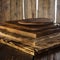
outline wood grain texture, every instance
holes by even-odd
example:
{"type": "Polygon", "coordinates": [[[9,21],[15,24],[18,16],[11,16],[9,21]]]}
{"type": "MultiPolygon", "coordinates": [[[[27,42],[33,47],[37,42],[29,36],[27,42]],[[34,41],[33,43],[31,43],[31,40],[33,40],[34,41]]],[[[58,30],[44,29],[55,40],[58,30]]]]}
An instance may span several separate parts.
{"type": "MultiPolygon", "coordinates": [[[[40,56],[36,60],[40,60],[41,59],[41,60],[53,60],[56,59],[57,60],[60,59],[59,56],[60,55],[59,51],[58,53],[49,54],[48,52],[46,52],[47,56],[45,55],[41,58],[41,53],[43,52],[44,53],[44,51],[52,51],[56,46],[60,46],[60,33],[55,34],[55,37],[53,33],[51,36],[45,36],[45,38],[43,37],[43,38],[36,39],[37,40],[35,45],[35,47],[33,47],[33,49],[31,50],[31,48],[30,47],[26,45],[26,46],[22,45],[22,44],[20,45],[18,42],[17,44],[14,44],[13,39],[11,39],[11,37],[10,38],[11,40],[10,41],[8,35],[7,35],[7,38],[5,38],[5,41],[4,38],[3,38],[0,40],[0,43],[2,43],[7,45],[9,46],[12,47],[18,50],[22,50],[23,52],[30,54],[30,55],[36,55],[34,54],[34,51],[36,51],[36,53],[38,53],[38,54],[40,53],[40,56]],[[52,50],[50,50],[50,48],[54,48],[52,50]],[[54,36],[54,37],[51,37],[51,36],[54,36]],[[34,50],[34,49],[36,49],[34,50]],[[47,49],[45,50],[45,49],[47,49]],[[46,38],[46,39],[45,38],[46,38]]],[[[4,33],[1,33],[1,31],[0,31],[0,34],[1,34],[0,37],[1,37],[1,35],[3,36],[4,33]]],[[[22,43],[24,44],[24,41],[26,41],[26,40],[22,41],[22,43]]],[[[17,40],[14,39],[15,41],[18,41],[18,39],[17,40]]],[[[29,41],[31,41],[30,39],[29,41]]],[[[5,37],[6,37],[6,34],[5,37]]],[[[37,55],[35,56],[36,57],[37,55]]],[[[36,40],[34,39],[34,40],[36,40]]],[[[31,44],[30,45],[31,46],[31,44]]],[[[21,41],[20,41],[21,42],[21,41]]],[[[27,43],[28,44],[28,43],[27,43]]],[[[56,50],[56,49],[55,49],[56,50]]]]}
{"type": "Polygon", "coordinates": [[[49,4],[50,6],[49,2],[51,1],[47,0],[44,0],[43,3],[44,3],[43,6],[44,4],[43,8],[44,12],[43,10],[44,18],[49,18],[49,7],[50,9],[49,4]]]}
{"type": "Polygon", "coordinates": [[[49,15],[50,9],[50,0],[39,0],[39,7],[38,14],[39,12],[38,17],[40,18],[44,17],[45,18],[51,18],[49,17],[50,13],[49,15]]]}
{"type": "Polygon", "coordinates": [[[50,0],[50,18],[53,22],[55,18],[55,0],[50,0]]]}
{"type": "Polygon", "coordinates": [[[39,0],[39,1],[38,5],[39,3],[38,8],[39,6],[38,14],[39,12],[38,16],[39,18],[43,18],[43,0],[39,0]]]}
{"type": "Polygon", "coordinates": [[[34,50],[30,49],[29,48],[29,47],[18,44],[16,46],[15,44],[11,42],[10,43],[3,41],[5,40],[0,40],[0,43],[2,43],[9,46],[18,50],[23,51],[23,52],[28,54],[34,56],[34,50]],[[18,45],[20,46],[17,46],[18,45]]]}
{"type": "Polygon", "coordinates": [[[3,20],[7,21],[10,20],[10,0],[2,0],[2,12],[3,20]]]}
{"type": "Polygon", "coordinates": [[[36,46],[39,46],[38,50],[38,54],[40,51],[40,54],[43,49],[45,51],[45,48],[48,50],[47,46],[48,47],[51,48],[51,49],[56,47],[59,46],[60,46],[60,35],[58,33],[58,36],[54,37],[41,40],[40,38],[40,40],[36,42],[36,46]],[[45,41],[44,42],[44,40],[45,40],[45,41]],[[40,42],[40,43],[39,44],[39,42],[40,42]],[[42,49],[42,50],[41,51],[41,49],[42,49]],[[43,48],[43,47],[44,47],[44,48],[43,48]]]}
{"type": "Polygon", "coordinates": [[[0,0],[0,22],[2,18],[2,0],[0,0]]]}
{"type": "Polygon", "coordinates": [[[20,0],[16,1],[16,10],[17,16],[17,20],[19,20],[23,19],[23,0],[20,0]]]}
{"type": "Polygon", "coordinates": [[[32,7],[32,18],[36,18],[36,0],[33,0],[31,1],[32,5],[31,3],[32,7]]]}
{"type": "Polygon", "coordinates": [[[24,0],[25,7],[24,5],[25,11],[25,18],[32,18],[32,11],[31,4],[31,0],[24,0]]]}
{"type": "Polygon", "coordinates": [[[18,0],[11,0],[11,20],[17,20],[17,16],[16,9],[16,1],[18,0]]]}
{"type": "MultiPolygon", "coordinates": [[[[0,47],[2,48],[0,49],[0,60],[33,60],[33,56],[32,55],[27,54],[23,52],[13,48],[14,48],[10,47],[12,45],[9,43],[10,46],[7,46],[7,43],[6,42],[3,43],[3,42],[0,43],[0,47]],[[4,43],[6,43],[5,45],[4,43]],[[2,43],[2,44],[1,43],[2,43]],[[7,52],[7,53],[6,53],[7,52]],[[3,55],[2,54],[3,54],[3,55]],[[1,57],[2,56],[2,57],[1,57]],[[23,58],[24,57],[24,58],[23,58]]],[[[39,57],[37,57],[34,55],[34,60],[60,60],[60,49],[58,50],[56,49],[57,51],[52,50],[55,51],[51,53],[51,51],[48,52],[46,52],[46,54],[44,54],[43,55],[41,54],[39,55],[39,57]],[[41,56],[43,56],[41,57],[41,56]],[[59,52],[58,51],[59,51],[59,52]]]]}
{"type": "Polygon", "coordinates": [[[60,0],[58,0],[57,3],[58,4],[57,7],[57,23],[60,23],[60,0]]]}
{"type": "Polygon", "coordinates": [[[25,8],[24,7],[25,11],[25,18],[36,18],[36,1],[34,0],[24,0],[25,8]]]}
{"type": "Polygon", "coordinates": [[[35,27],[29,27],[29,26],[21,26],[21,25],[14,24],[12,23],[11,25],[10,23],[5,23],[3,25],[11,28],[14,28],[20,30],[20,29],[25,31],[30,31],[30,32],[33,32],[34,31],[35,32],[35,31],[42,31],[42,30],[50,29],[50,28],[56,28],[57,26],[55,26],[50,24],[49,25],[47,24],[47,25],[45,24],[46,26],[42,27],[42,26],[38,26],[38,27],[36,26],[35,27]],[[48,26],[47,26],[48,25],[48,26]]]}
{"type": "MultiPolygon", "coordinates": [[[[30,54],[30,55],[34,56],[34,60],[60,60],[60,56],[59,58],[60,54],[60,52],[58,52],[56,51],[59,50],[60,51],[60,47],[59,49],[60,45],[60,32],[57,31],[57,33],[55,30],[56,33],[52,34],[43,36],[35,39],[30,38],[21,36],[20,34],[19,36],[19,32],[20,30],[9,27],[11,26],[7,27],[4,25],[0,25],[0,43],[4,44],[13,48],[16,48],[13,50],[18,50],[23,52],[24,53],[30,54]],[[46,52],[47,55],[45,55],[46,52]],[[54,54],[51,54],[52,53],[54,54]]],[[[56,31],[57,29],[58,29],[57,27],[56,31]]],[[[0,51],[1,53],[1,49],[0,51]]],[[[53,29],[53,28],[52,27],[52,29],[53,29]]],[[[59,29],[59,31],[60,31],[60,30],[59,29]]],[[[54,31],[52,32],[53,33],[54,31]]],[[[1,47],[0,46],[0,48],[1,48],[1,47]]],[[[24,59],[23,58],[23,60],[24,60],[24,59]]]]}
{"type": "Polygon", "coordinates": [[[16,49],[11,47],[11,43],[10,46],[8,46],[4,44],[1,44],[0,42],[0,47],[2,47],[0,51],[1,55],[0,53],[0,60],[32,60],[33,56],[21,51],[20,49],[20,51],[16,49]],[[6,54],[6,52],[7,52],[7,53],[6,54]]]}
{"type": "MultiPolygon", "coordinates": [[[[0,32],[0,38],[4,38],[8,41],[15,41],[15,42],[23,44],[29,46],[34,47],[35,45],[35,44],[34,40],[32,40],[28,38],[21,37],[17,37],[17,35],[15,36],[12,35],[13,33],[6,34],[9,32],[7,30],[5,34],[5,32],[3,33],[4,32],[0,32]]],[[[1,30],[0,29],[0,31],[1,31],[1,30]]]]}
{"type": "MultiPolygon", "coordinates": [[[[22,36],[25,36],[25,37],[37,38],[37,37],[40,37],[45,35],[52,34],[52,33],[55,33],[60,31],[60,29],[57,26],[55,26],[52,24],[50,25],[49,23],[48,26],[45,24],[46,26],[43,25],[44,27],[42,28],[35,26],[35,29],[37,29],[37,30],[32,30],[32,29],[34,29],[34,27],[31,27],[31,30],[29,30],[30,29],[29,27],[25,28],[26,26],[24,26],[24,27],[22,26],[23,28],[21,28],[21,25],[20,28],[16,26],[16,28],[13,26],[13,24],[15,25],[18,25],[16,24],[17,22],[15,24],[13,23],[11,28],[11,25],[10,26],[6,26],[6,25],[0,26],[1,29],[5,29],[5,30],[8,30],[11,33],[12,32],[22,36]],[[49,28],[48,26],[50,26],[49,28]],[[40,28],[39,30],[38,28],[40,28]],[[37,27],[37,28],[36,27],[37,27]],[[46,28],[47,27],[47,28],[46,28]],[[18,28],[19,28],[19,29],[18,28]]],[[[10,23],[8,24],[9,25],[10,23]]]]}
{"type": "MultiPolygon", "coordinates": [[[[23,1],[21,0],[17,0],[19,1],[15,0],[5,0],[7,1],[3,0],[2,1],[2,17],[4,21],[9,20],[21,20],[23,17],[23,1]]],[[[54,0],[39,0],[38,3],[39,3],[38,6],[39,7],[38,12],[38,18],[52,18],[50,19],[54,20],[54,0]]],[[[24,0],[24,10],[26,20],[28,18],[36,18],[36,0],[24,0]]]]}

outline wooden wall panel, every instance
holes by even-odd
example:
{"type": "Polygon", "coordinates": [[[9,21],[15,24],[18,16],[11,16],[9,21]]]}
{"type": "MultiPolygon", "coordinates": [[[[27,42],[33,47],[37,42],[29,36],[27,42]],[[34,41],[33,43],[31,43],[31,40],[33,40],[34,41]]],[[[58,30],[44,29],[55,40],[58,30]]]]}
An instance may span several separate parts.
{"type": "Polygon", "coordinates": [[[43,1],[45,0],[39,0],[38,3],[39,4],[38,7],[39,8],[38,11],[38,16],[39,18],[43,18],[43,1]]]}
{"type": "Polygon", "coordinates": [[[60,23],[60,0],[56,0],[58,1],[57,4],[57,23],[60,23]]]}
{"type": "Polygon", "coordinates": [[[1,18],[5,21],[11,20],[10,19],[10,0],[2,0],[2,17],[4,18],[1,18]]]}
{"type": "Polygon", "coordinates": [[[11,0],[11,20],[21,20],[23,17],[23,10],[22,5],[23,7],[22,1],[24,0],[11,0]]]}
{"type": "Polygon", "coordinates": [[[10,17],[11,15],[11,20],[17,20],[17,16],[16,9],[16,1],[18,0],[11,0],[11,9],[10,7],[11,11],[10,15],[11,13],[10,17]]]}
{"type": "Polygon", "coordinates": [[[50,0],[50,19],[54,21],[55,17],[55,0],[50,0]]]}
{"type": "Polygon", "coordinates": [[[43,6],[44,4],[43,9],[44,18],[49,18],[49,14],[50,2],[49,0],[44,0],[43,3],[44,1],[43,6]]]}
{"type": "Polygon", "coordinates": [[[23,0],[17,0],[16,4],[17,2],[16,7],[17,13],[16,11],[17,15],[17,20],[19,20],[23,19],[23,0]]]}
{"type": "Polygon", "coordinates": [[[32,4],[32,8],[31,6],[32,10],[32,18],[36,18],[36,0],[32,0],[31,2],[32,4]]]}
{"type": "Polygon", "coordinates": [[[25,12],[25,18],[32,18],[32,11],[31,4],[31,0],[24,0],[25,12]]]}
{"type": "Polygon", "coordinates": [[[39,12],[38,17],[41,18],[49,18],[49,14],[50,8],[49,10],[50,6],[50,1],[48,0],[39,0],[39,3],[38,8],[39,6],[38,14],[39,12]]]}
{"type": "Polygon", "coordinates": [[[2,19],[2,0],[0,0],[0,22],[2,19]]]}
{"type": "Polygon", "coordinates": [[[36,1],[34,0],[24,0],[25,10],[25,18],[35,18],[36,16],[36,1]]]}
{"type": "MultiPolygon", "coordinates": [[[[23,0],[2,0],[2,16],[4,21],[7,21],[7,20],[19,20],[23,18],[23,0]]],[[[38,0],[38,7],[40,8],[38,9],[38,18],[51,18],[52,20],[54,20],[54,4],[55,3],[54,0],[38,0]]],[[[25,18],[27,19],[27,18],[36,18],[36,0],[24,0],[24,13],[25,13],[25,18]]],[[[1,1],[1,0],[0,0],[1,1]]],[[[1,15],[1,14],[0,14],[1,15]]],[[[1,16],[0,17],[1,17],[1,16]]]]}

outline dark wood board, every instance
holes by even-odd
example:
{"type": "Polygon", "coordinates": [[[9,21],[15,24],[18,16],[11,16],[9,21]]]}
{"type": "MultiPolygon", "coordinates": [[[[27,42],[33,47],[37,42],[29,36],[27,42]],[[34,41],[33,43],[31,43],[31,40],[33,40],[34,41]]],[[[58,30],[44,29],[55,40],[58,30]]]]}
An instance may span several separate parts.
{"type": "MultiPolygon", "coordinates": [[[[34,38],[40,37],[46,35],[51,34],[57,32],[59,32],[60,30],[60,28],[59,27],[49,28],[48,30],[48,28],[44,30],[38,31],[30,31],[26,30],[28,31],[22,30],[21,29],[19,30],[17,29],[4,26],[0,26],[0,29],[2,32],[3,30],[6,31],[11,33],[15,33],[22,36],[34,38]],[[1,30],[1,29],[2,29],[2,30],[1,30]]],[[[7,32],[7,34],[8,34],[8,33],[7,32]]]]}
{"type": "Polygon", "coordinates": [[[21,25],[40,25],[46,23],[46,24],[49,23],[53,23],[50,19],[46,18],[37,18],[39,19],[33,18],[35,19],[24,19],[26,20],[22,19],[24,20],[14,21],[8,21],[8,23],[14,23],[15,22],[21,25]]]}
{"type": "Polygon", "coordinates": [[[35,31],[33,32],[37,31],[35,32],[45,30],[47,29],[50,29],[58,27],[59,26],[56,26],[53,24],[48,25],[44,26],[32,26],[34,27],[28,26],[24,26],[15,24],[5,23],[1,23],[1,25],[6,27],[13,28],[19,30],[31,32],[35,31]]]}
{"type": "Polygon", "coordinates": [[[42,39],[36,42],[36,44],[37,48],[35,49],[38,54],[42,53],[40,52],[48,51],[49,50],[57,47],[60,46],[60,33],[58,36],[51,38],[47,38],[42,40],[42,39]]]}

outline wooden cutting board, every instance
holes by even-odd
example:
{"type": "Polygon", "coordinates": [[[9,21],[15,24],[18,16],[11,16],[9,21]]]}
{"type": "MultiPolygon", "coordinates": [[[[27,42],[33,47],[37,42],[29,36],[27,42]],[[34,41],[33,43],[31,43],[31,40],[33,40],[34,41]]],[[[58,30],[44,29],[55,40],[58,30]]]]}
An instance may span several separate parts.
{"type": "Polygon", "coordinates": [[[28,26],[35,25],[42,25],[46,24],[53,23],[50,19],[46,18],[37,18],[39,19],[33,18],[35,19],[26,19],[24,20],[25,19],[21,20],[17,21],[19,20],[15,21],[8,21],[8,23],[13,23],[23,25],[30,25],[28,26]]]}

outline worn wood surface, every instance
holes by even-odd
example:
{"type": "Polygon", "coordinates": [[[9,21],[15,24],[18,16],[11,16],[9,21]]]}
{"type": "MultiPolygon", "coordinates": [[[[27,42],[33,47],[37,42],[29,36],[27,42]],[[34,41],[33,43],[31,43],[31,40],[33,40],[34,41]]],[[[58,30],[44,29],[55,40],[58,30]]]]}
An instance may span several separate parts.
{"type": "MultiPolygon", "coordinates": [[[[14,33],[18,35],[21,35],[26,37],[36,38],[39,37],[57,32],[59,32],[60,31],[60,28],[58,26],[56,26],[52,22],[50,22],[50,20],[41,18],[41,19],[33,19],[33,20],[10,21],[10,22],[1,23],[0,29],[3,33],[5,29],[5,31],[13,34],[14,33]],[[28,24],[32,23],[31,24],[34,24],[35,23],[36,25],[32,25],[30,26],[28,24]],[[26,25],[26,22],[28,26],[25,26],[26,25]],[[38,27],[37,24],[39,24],[38,27]],[[20,22],[20,23],[17,22],[20,22]],[[41,23],[43,23],[41,24],[41,23]],[[19,24],[21,24],[19,25],[19,24]],[[23,27],[21,28],[21,27],[23,27]],[[47,24],[48,23],[48,24],[47,24]],[[48,26],[47,26],[48,25],[48,26]],[[33,27],[32,26],[33,26],[33,27]]],[[[5,36],[5,33],[4,36],[5,36]]],[[[8,33],[7,33],[8,34],[8,33]]]]}
{"type": "Polygon", "coordinates": [[[43,0],[39,0],[39,6],[38,4],[39,9],[38,12],[39,14],[38,15],[39,19],[41,16],[43,19],[43,0]]]}
{"type": "Polygon", "coordinates": [[[1,39],[0,42],[1,43],[9,46],[18,50],[28,54],[33,56],[34,54],[34,49],[32,47],[23,45],[23,44],[18,43],[10,41],[7,41],[7,42],[1,39]]]}
{"type": "Polygon", "coordinates": [[[36,1],[34,0],[24,0],[24,2],[25,6],[24,4],[25,9],[24,7],[25,12],[25,16],[26,20],[28,18],[36,18],[36,1]]]}
{"type": "Polygon", "coordinates": [[[27,31],[24,30],[23,32],[22,29],[21,30],[13,29],[14,28],[4,27],[4,26],[0,26],[0,29],[2,29],[2,30],[7,30],[7,32],[9,31],[10,33],[15,33],[19,35],[26,36],[26,37],[37,38],[37,37],[41,37],[41,36],[48,35],[48,34],[52,34],[52,33],[59,32],[60,30],[59,28],[56,28],[56,27],[55,28],[49,28],[49,29],[47,28],[47,30],[44,31],[43,29],[42,31],[33,31],[31,32],[31,31],[29,32],[28,30],[27,31]],[[26,33],[27,35],[25,35],[26,33]],[[27,31],[28,31],[28,32],[27,31]],[[24,33],[24,34],[23,34],[24,33]],[[32,36],[31,35],[32,35],[32,36]]]}
{"type": "Polygon", "coordinates": [[[32,10],[32,18],[36,18],[36,1],[35,0],[31,0],[32,10]]]}
{"type": "Polygon", "coordinates": [[[1,4],[2,0],[0,0],[0,21],[2,21],[2,2],[1,4]]]}
{"type": "Polygon", "coordinates": [[[27,39],[27,37],[24,37],[22,36],[16,32],[15,34],[13,31],[11,31],[9,32],[9,30],[5,30],[5,29],[0,29],[1,32],[0,32],[0,37],[8,38],[10,41],[11,39],[17,42],[21,42],[22,43],[24,42],[24,44],[27,44],[27,45],[35,45],[34,40],[32,40],[32,38],[29,38],[27,39]],[[27,44],[27,42],[29,43],[27,44]],[[20,37],[21,36],[21,37],[20,37]],[[29,41],[29,42],[28,41],[29,41]]]}
{"type": "Polygon", "coordinates": [[[32,5],[31,7],[32,3],[31,5],[31,0],[24,0],[25,4],[25,18],[32,18],[32,7],[31,9],[32,5]]]}
{"type": "MultiPolygon", "coordinates": [[[[54,48],[60,45],[60,33],[53,37],[47,36],[45,39],[42,38],[42,39],[39,40],[36,42],[36,46],[39,46],[39,48],[36,51],[38,51],[39,52],[39,51],[43,51],[44,50],[45,51],[45,49],[47,49],[46,51],[48,50],[48,47],[52,49],[52,48],[54,48]],[[47,37],[48,37],[48,38],[47,37]],[[41,50],[42,49],[42,50],[41,50]]],[[[40,52],[41,53],[41,52],[40,52]]]]}
{"type": "Polygon", "coordinates": [[[16,0],[11,0],[11,20],[16,20],[17,18],[16,7],[16,0]]]}
{"type": "Polygon", "coordinates": [[[21,20],[23,17],[23,10],[22,5],[23,7],[22,2],[22,0],[17,0],[19,1],[15,0],[11,0],[10,4],[11,2],[11,20],[21,20]]]}
{"type": "MultiPolygon", "coordinates": [[[[31,26],[23,26],[22,24],[22,26],[15,23],[16,24],[4,23],[3,22],[2,26],[8,27],[20,30],[26,31],[29,32],[27,31],[31,32],[35,32],[44,30],[52,28],[50,29],[58,27],[53,24],[49,24],[51,23],[48,24],[45,24],[44,27],[43,27],[39,25],[36,26],[35,24],[34,28],[31,24],[31,26]],[[47,27],[47,25],[48,25],[48,26],[47,27]]],[[[42,23],[42,25],[43,25],[43,24],[42,23]]]]}
{"type": "MultiPolygon", "coordinates": [[[[23,19],[23,9],[24,9],[25,19],[30,18],[36,18],[36,0],[24,0],[24,8],[23,7],[23,0],[17,0],[19,1],[15,0],[7,0],[9,1],[5,0],[7,1],[3,0],[1,1],[2,7],[1,5],[2,12],[1,16],[2,14],[2,20],[6,21],[9,20],[19,20],[23,19]]],[[[53,1],[51,0],[39,0],[38,3],[38,8],[37,15],[38,13],[37,17],[38,16],[37,18],[48,18],[52,20],[53,22],[54,18],[54,0],[53,1]]]]}
{"type": "Polygon", "coordinates": [[[44,52],[44,53],[37,56],[36,55],[34,60],[60,60],[60,48],[58,47],[55,49],[47,51],[49,52],[44,52]]]}
{"type": "MultiPolygon", "coordinates": [[[[47,25],[46,24],[43,24],[43,27],[38,26],[38,27],[36,26],[35,27],[33,26],[32,28],[31,26],[21,26],[20,24],[19,26],[16,24],[17,21],[14,21],[16,23],[11,25],[10,23],[7,22],[7,23],[4,23],[4,24],[2,23],[2,25],[0,26],[0,29],[3,34],[5,29],[5,32],[7,32],[8,35],[9,35],[9,33],[12,33],[10,35],[12,35],[14,33],[18,35],[25,36],[25,37],[37,38],[37,37],[41,37],[41,36],[48,35],[48,34],[52,34],[52,33],[59,32],[60,31],[60,28],[58,26],[54,26],[54,24],[51,22],[52,24],[49,23],[49,24],[47,24],[47,25]],[[46,25],[45,27],[44,25],[46,25]],[[8,26],[8,25],[10,25],[8,26]],[[14,26],[14,25],[16,25],[14,26]],[[47,25],[49,25],[47,26],[47,25]],[[16,26],[16,28],[15,27],[16,26]],[[21,27],[23,27],[21,28],[21,27]],[[28,27],[26,28],[26,27],[28,27]],[[17,27],[18,26],[18,27],[17,27]],[[37,28],[36,28],[37,27],[37,28]],[[30,28],[31,28],[31,29],[30,28]],[[29,29],[30,29],[30,30],[29,29]]],[[[37,22],[38,25],[38,22],[37,22]]],[[[4,35],[5,36],[5,34],[4,35]]],[[[12,23],[13,23],[13,22],[12,23]]],[[[40,23],[39,23],[40,24],[40,23]]],[[[14,35],[13,36],[14,36],[14,35]]]]}
{"type": "Polygon", "coordinates": [[[58,0],[57,3],[57,23],[60,23],[60,0],[58,0]]]}
{"type": "Polygon", "coordinates": [[[37,56],[34,56],[34,59],[33,58],[33,56],[30,55],[21,51],[15,49],[11,47],[4,44],[1,44],[0,42],[0,49],[1,47],[0,52],[0,58],[1,60],[60,60],[60,48],[59,47],[55,49],[51,50],[47,52],[44,52],[44,54],[41,54],[37,56]],[[6,54],[6,52],[7,52],[7,53],[6,54]],[[23,57],[24,57],[24,58],[23,59],[23,57]]]}
{"type": "Polygon", "coordinates": [[[49,15],[50,9],[50,0],[39,0],[39,4],[38,15],[39,18],[43,17],[46,18],[51,18],[49,17],[50,13],[49,15]]]}
{"type": "MultiPolygon", "coordinates": [[[[5,45],[6,45],[12,48],[14,48],[16,50],[22,51],[24,53],[28,54],[29,57],[31,56],[32,58],[31,59],[33,59],[34,56],[34,60],[39,60],[39,59],[42,59],[42,60],[49,60],[50,59],[50,56],[52,60],[54,60],[54,59],[59,59],[59,57],[57,55],[59,55],[58,52],[56,51],[56,54],[53,53],[51,53],[52,50],[54,52],[54,50],[56,50],[56,48],[60,46],[60,27],[58,28],[58,26],[57,26],[57,29],[56,28],[52,28],[45,31],[46,30],[42,31],[42,33],[47,33],[47,32],[50,33],[51,32],[52,34],[49,34],[41,37],[39,38],[35,38],[35,39],[27,37],[22,36],[19,32],[20,30],[13,28],[14,26],[13,26],[14,24],[12,25],[13,27],[10,27],[11,25],[9,25],[9,23],[8,24],[5,22],[5,24],[4,23],[0,24],[0,45],[1,43],[5,45]],[[9,25],[9,26],[6,26],[6,25],[9,25]],[[46,55],[45,55],[45,52],[46,52],[46,55]],[[52,56],[52,54],[54,55],[52,56]],[[57,56],[55,57],[55,55],[57,56]],[[5,24],[7,24],[5,25],[5,24]],[[54,56],[54,58],[53,57],[54,56]],[[48,52],[49,51],[49,52],[48,52]],[[56,54],[57,54],[57,55],[56,54]],[[30,56],[29,55],[30,55],[30,56]]],[[[6,58],[6,59],[8,59],[6,58]]],[[[20,53],[21,54],[21,53],[20,53]]],[[[26,59],[27,59],[27,58],[26,59]]]]}
{"type": "Polygon", "coordinates": [[[50,18],[49,15],[50,17],[49,11],[50,13],[50,1],[48,0],[44,0],[43,3],[43,14],[44,16],[42,17],[49,18],[50,18]]]}
{"type": "Polygon", "coordinates": [[[51,18],[54,22],[55,16],[55,0],[50,0],[50,20],[51,18]]]}
{"type": "Polygon", "coordinates": [[[2,20],[6,21],[10,20],[10,0],[2,0],[2,20]]]}
{"type": "Polygon", "coordinates": [[[15,19],[19,20],[23,19],[23,0],[20,0],[16,1],[16,10],[17,18],[15,19]]]}
{"type": "MultiPolygon", "coordinates": [[[[17,43],[13,41],[9,41],[8,40],[6,41],[7,40],[2,38],[2,39],[0,38],[1,40],[0,40],[0,43],[4,44],[4,45],[7,45],[10,46],[11,48],[16,48],[14,50],[18,49],[17,50],[20,50],[18,52],[22,51],[23,53],[25,52],[26,54],[30,54],[28,56],[31,55],[33,57],[34,56],[34,60],[40,60],[41,58],[42,60],[51,60],[51,59],[54,60],[55,59],[59,60],[60,58],[59,58],[59,55],[60,55],[59,51],[60,51],[59,45],[60,46],[60,33],[56,33],[56,34],[51,34],[52,35],[44,36],[44,37],[36,39],[37,40],[34,48],[32,48],[28,46],[25,47],[25,45],[19,43],[17,43]],[[34,51],[35,51],[35,54],[34,54],[34,51]],[[54,36],[52,37],[52,36],[54,36]],[[35,49],[33,50],[33,49],[35,49]],[[45,38],[44,38],[45,37],[45,38]],[[47,37],[48,37],[48,38],[47,37]],[[34,54],[34,55],[33,54],[34,54]],[[36,54],[36,55],[35,55],[36,54]]],[[[18,59],[16,55],[16,59],[18,59]]],[[[20,57],[20,59],[23,59],[20,57]]],[[[8,58],[11,59],[8,57],[8,58]]],[[[5,57],[7,59],[6,57],[5,57]]],[[[5,51],[6,52],[6,51],[5,51]]],[[[14,53],[13,53],[14,54],[14,53]]],[[[21,54],[21,53],[20,53],[21,54]]],[[[27,58],[26,59],[27,59],[27,58]]],[[[33,59],[33,58],[32,59],[33,59]]]]}
{"type": "Polygon", "coordinates": [[[23,52],[20,50],[18,50],[12,47],[8,46],[4,44],[1,44],[0,42],[0,60],[32,60],[33,58],[33,56],[24,52],[23,52]],[[7,52],[7,53],[6,54],[6,52],[7,52]]]}

